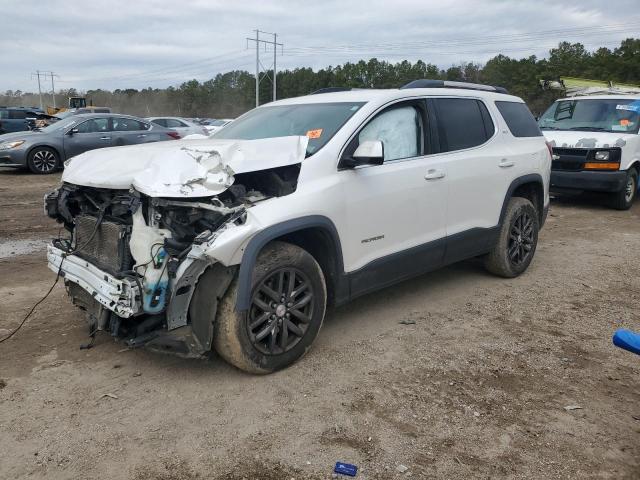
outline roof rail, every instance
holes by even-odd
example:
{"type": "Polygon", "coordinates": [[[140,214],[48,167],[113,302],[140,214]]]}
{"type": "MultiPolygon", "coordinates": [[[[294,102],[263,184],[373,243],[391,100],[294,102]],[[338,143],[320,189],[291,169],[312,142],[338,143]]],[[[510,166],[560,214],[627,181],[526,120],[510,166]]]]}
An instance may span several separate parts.
{"type": "Polygon", "coordinates": [[[453,88],[477,90],[488,91],[507,94],[508,92],[504,87],[494,86],[464,82],[449,81],[430,79],[419,79],[408,83],[399,88],[401,89],[424,88],[453,88]]]}
{"type": "Polygon", "coordinates": [[[311,93],[311,95],[329,93],[348,91],[350,91],[353,89],[350,87],[326,87],[317,90],[311,93]]]}

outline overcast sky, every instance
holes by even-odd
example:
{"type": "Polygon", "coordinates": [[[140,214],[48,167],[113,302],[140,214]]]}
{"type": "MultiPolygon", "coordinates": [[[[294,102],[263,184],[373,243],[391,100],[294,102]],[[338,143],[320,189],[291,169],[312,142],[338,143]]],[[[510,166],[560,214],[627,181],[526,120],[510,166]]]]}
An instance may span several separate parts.
{"type": "MultiPolygon", "coordinates": [[[[193,78],[205,80],[220,72],[236,69],[255,70],[255,46],[247,47],[245,37],[254,35],[254,28],[278,33],[278,40],[284,43],[283,55],[278,57],[278,66],[284,68],[307,66],[316,68],[372,57],[393,61],[419,59],[445,67],[465,61],[483,62],[500,52],[518,58],[531,55],[542,57],[561,40],[580,41],[590,49],[600,46],[616,47],[623,38],[640,35],[640,2],[636,0],[575,0],[472,1],[468,0],[327,0],[305,1],[279,0],[184,0],[171,2],[158,0],[0,0],[2,31],[0,35],[0,90],[37,91],[37,82],[30,74],[38,70],[56,72],[56,88],[74,87],[80,89],[166,87],[193,78]]],[[[265,67],[270,67],[273,53],[262,50],[265,67]]]]}

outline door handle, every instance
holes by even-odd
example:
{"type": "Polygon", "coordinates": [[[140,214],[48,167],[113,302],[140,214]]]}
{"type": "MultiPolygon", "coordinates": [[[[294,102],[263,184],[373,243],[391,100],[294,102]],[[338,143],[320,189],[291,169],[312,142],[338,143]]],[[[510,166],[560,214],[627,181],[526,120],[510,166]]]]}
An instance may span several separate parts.
{"type": "Polygon", "coordinates": [[[109,140],[112,138],[108,136],[104,136],[99,138],[102,140],[109,140]]]}
{"type": "Polygon", "coordinates": [[[424,180],[435,180],[440,179],[445,177],[445,172],[440,170],[433,169],[429,169],[426,174],[424,178],[426,179],[424,180]]]}
{"type": "Polygon", "coordinates": [[[143,138],[147,136],[146,134],[140,134],[139,133],[138,138],[143,138]]]}
{"type": "Polygon", "coordinates": [[[511,161],[505,158],[504,158],[500,160],[499,167],[504,168],[506,168],[511,167],[515,165],[515,161],[511,161]]]}

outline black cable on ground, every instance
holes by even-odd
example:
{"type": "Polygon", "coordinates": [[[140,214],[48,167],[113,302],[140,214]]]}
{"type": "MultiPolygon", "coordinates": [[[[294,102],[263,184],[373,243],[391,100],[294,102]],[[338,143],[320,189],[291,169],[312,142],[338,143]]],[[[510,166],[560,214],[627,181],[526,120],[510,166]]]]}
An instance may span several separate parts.
{"type": "Polygon", "coordinates": [[[53,283],[45,295],[34,305],[16,328],[4,338],[0,339],[0,344],[8,340],[16,334],[22,327],[40,304],[50,295],[58,281],[62,270],[62,266],[67,255],[71,255],[80,251],[88,246],[95,236],[104,217],[106,206],[101,209],[101,210],[93,231],[89,238],[81,247],[70,250],[62,257],[59,268],[53,283]]]}

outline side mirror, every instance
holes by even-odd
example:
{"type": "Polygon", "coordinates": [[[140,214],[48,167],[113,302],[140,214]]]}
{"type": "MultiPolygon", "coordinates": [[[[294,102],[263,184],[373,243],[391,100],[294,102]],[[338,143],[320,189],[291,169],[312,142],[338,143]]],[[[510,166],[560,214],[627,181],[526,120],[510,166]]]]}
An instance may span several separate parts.
{"type": "Polygon", "coordinates": [[[69,134],[70,136],[79,132],[79,129],[77,128],[73,128],[71,129],[67,132],[68,136],[69,134]]]}
{"type": "Polygon", "coordinates": [[[382,141],[378,140],[369,140],[361,143],[354,152],[351,158],[344,158],[342,162],[343,166],[349,168],[353,168],[362,165],[381,165],[384,161],[384,146],[382,141]]]}

